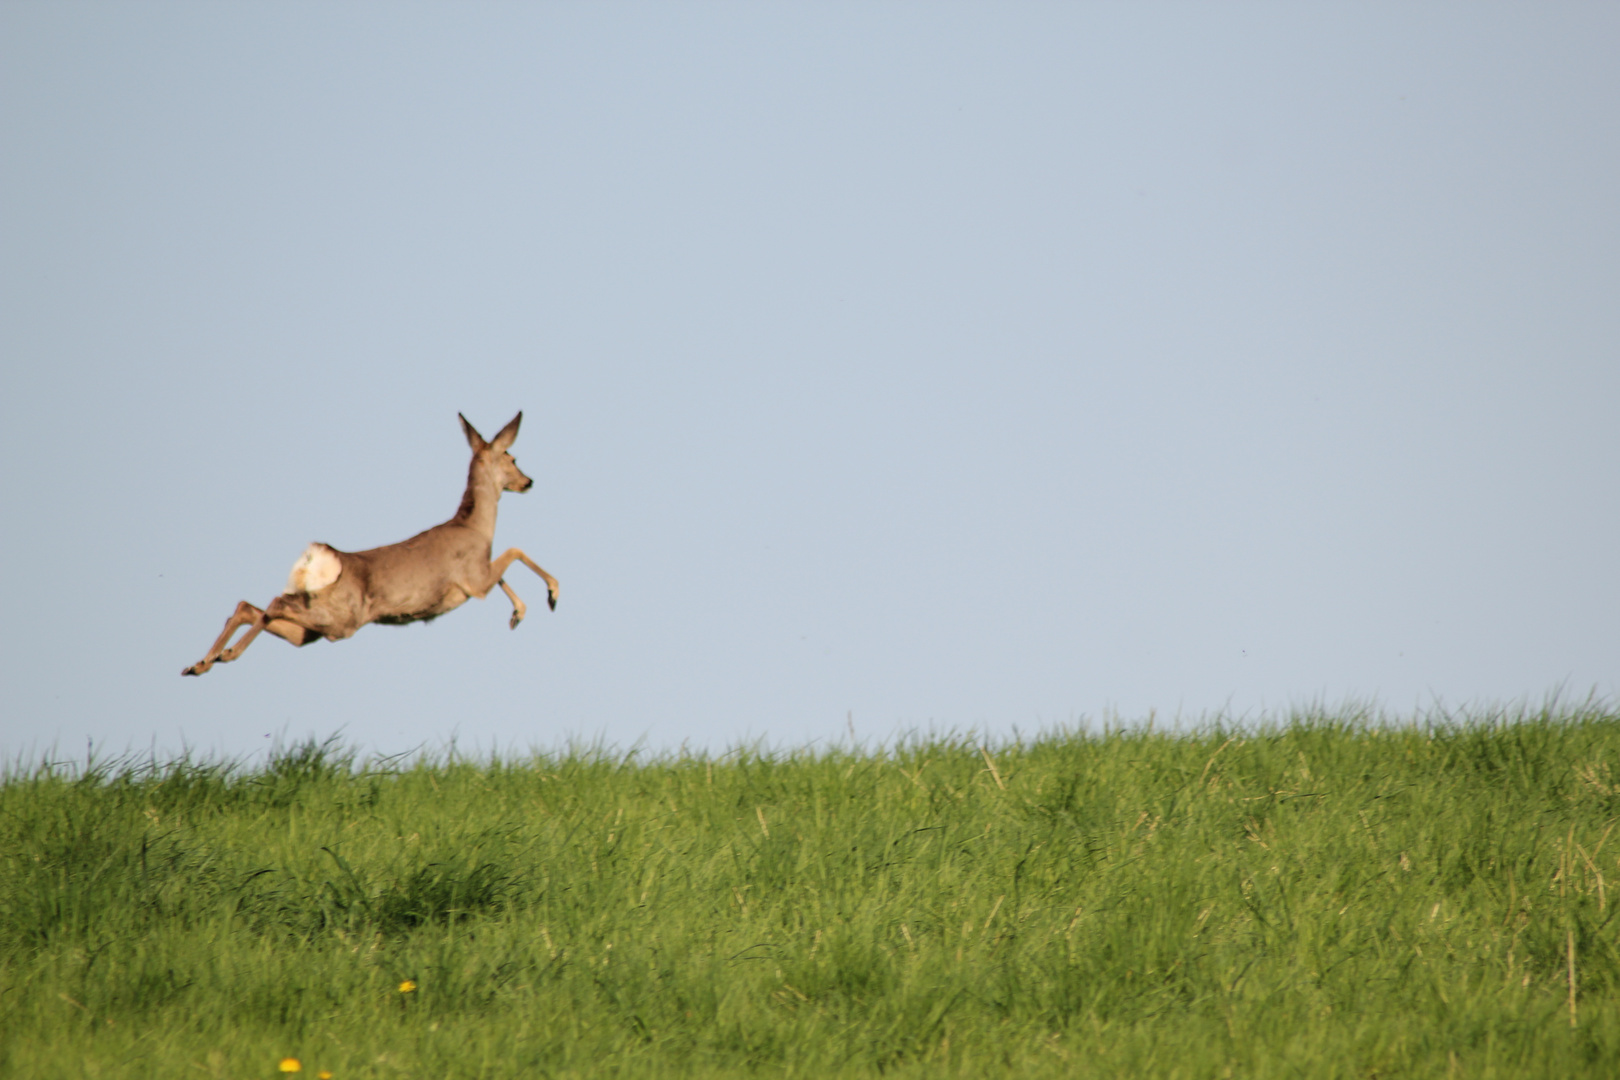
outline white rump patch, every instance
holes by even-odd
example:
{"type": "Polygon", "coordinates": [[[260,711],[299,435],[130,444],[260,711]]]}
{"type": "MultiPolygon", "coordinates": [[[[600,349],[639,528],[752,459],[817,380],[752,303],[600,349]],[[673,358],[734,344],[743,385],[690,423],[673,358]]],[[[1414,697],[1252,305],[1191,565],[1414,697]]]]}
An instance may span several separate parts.
{"type": "Polygon", "coordinates": [[[342,571],[342,564],[335,550],[323,543],[312,543],[306,549],[292,568],[283,595],[314,594],[329,586],[338,579],[342,571]]]}

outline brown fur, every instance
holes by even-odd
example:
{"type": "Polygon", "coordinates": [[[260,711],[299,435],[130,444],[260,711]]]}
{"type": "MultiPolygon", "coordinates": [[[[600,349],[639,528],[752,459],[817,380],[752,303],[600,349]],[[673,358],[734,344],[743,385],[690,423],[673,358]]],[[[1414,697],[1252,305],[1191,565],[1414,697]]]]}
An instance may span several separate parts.
{"type": "Polygon", "coordinates": [[[215,664],[236,660],[260,632],[267,631],[299,646],[324,638],[339,640],[352,636],[360,627],[373,622],[393,624],[432,620],[499,585],[514,605],[509,627],[516,629],[527,608],[502,577],[512,563],[519,560],[547,582],[549,607],[555,609],[559,583],[518,548],[507,549],[499,558],[491,559],[498,499],[503,491],[526,492],[534,482],[519,470],[509,450],[521,423],[521,412],[488,443],[462,416],[461,422],[473,453],[467,487],[455,517],[400,543],[360,552],[335,551],[343,569],[335,581],[314,593],[291,593],[278,596],[262,610],[242,600],[203,660],[183,670],[182,675],[201,675],[215,664]],[[228,642],[241,627],[249,628],[235,645],[228,642]]]}

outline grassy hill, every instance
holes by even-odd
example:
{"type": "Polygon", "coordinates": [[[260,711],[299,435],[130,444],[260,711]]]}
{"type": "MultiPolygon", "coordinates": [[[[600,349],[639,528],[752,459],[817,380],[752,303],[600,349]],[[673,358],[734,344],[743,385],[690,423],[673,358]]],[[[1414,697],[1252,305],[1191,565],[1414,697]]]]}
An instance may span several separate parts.
{"type": "Polygon", "coordinates": [[[296,746],[257,770],[197,761],[13,770],[0,786],[0,1075],[11,1077],[272,1077],[290,1056],[309,1078],[583,1076],[1611,1077],[1620,1071],[1620,926],[1606,893],[1620,861],[1620,713],[1599,709],[1374,725],[1352,716],[1304,715],[1268,728],[1070,733],[985,750],[961,738],[918,739],[895,748],[628,760],[590,751],[494,761],[364,765],[333,744],[296,746]]]}

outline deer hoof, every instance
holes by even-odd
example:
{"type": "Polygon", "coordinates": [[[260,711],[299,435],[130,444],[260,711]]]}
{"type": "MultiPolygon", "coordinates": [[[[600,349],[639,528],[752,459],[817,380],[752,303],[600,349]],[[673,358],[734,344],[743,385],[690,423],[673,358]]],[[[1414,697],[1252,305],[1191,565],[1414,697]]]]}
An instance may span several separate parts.
{"type": "Polygon", "coordinates": [[[555,594],[548,594],[548,606],[550,610],[555,610],[557,602],[557,598],[555,594]]]}
{"type": "Polygon", "coordinates": [[[514,612],[511,617],[509,623],[509,629],[515,630],[522,620],[522,618],[518,613],[514,612]]]}
{"type": "Polygon", "coordinates": [[[186,668],[181,672],[182,676],[198,676],[208,669],[203,663],[199,663],[186,668]]]}

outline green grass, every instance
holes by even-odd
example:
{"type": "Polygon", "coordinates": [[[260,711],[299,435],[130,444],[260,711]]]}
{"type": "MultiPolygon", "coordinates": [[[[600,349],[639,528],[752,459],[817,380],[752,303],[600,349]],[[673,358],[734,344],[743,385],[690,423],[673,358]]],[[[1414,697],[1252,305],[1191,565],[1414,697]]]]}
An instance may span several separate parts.
{"type": "Polygon", "coordinates": [[[498,761],[365,765],[332,744],[295,746],[256,770],[191,760],[69,769],[15,768],[0,786],[0,1075],[11,1077],[274,1077],[281,1057],[301,1058],[305,1077],[721,1076],[1608,1077],[1620,1072],[1620,928],[1606,878],[1620,876],[1620,713],[1597,706],[1524,715],[1376,724],[1355,716],[1305,715],[1271,727],[1059,734],[983,752],[968,739],[918,739],[894,748],[629,760],[587,751],[498,761]]]}

